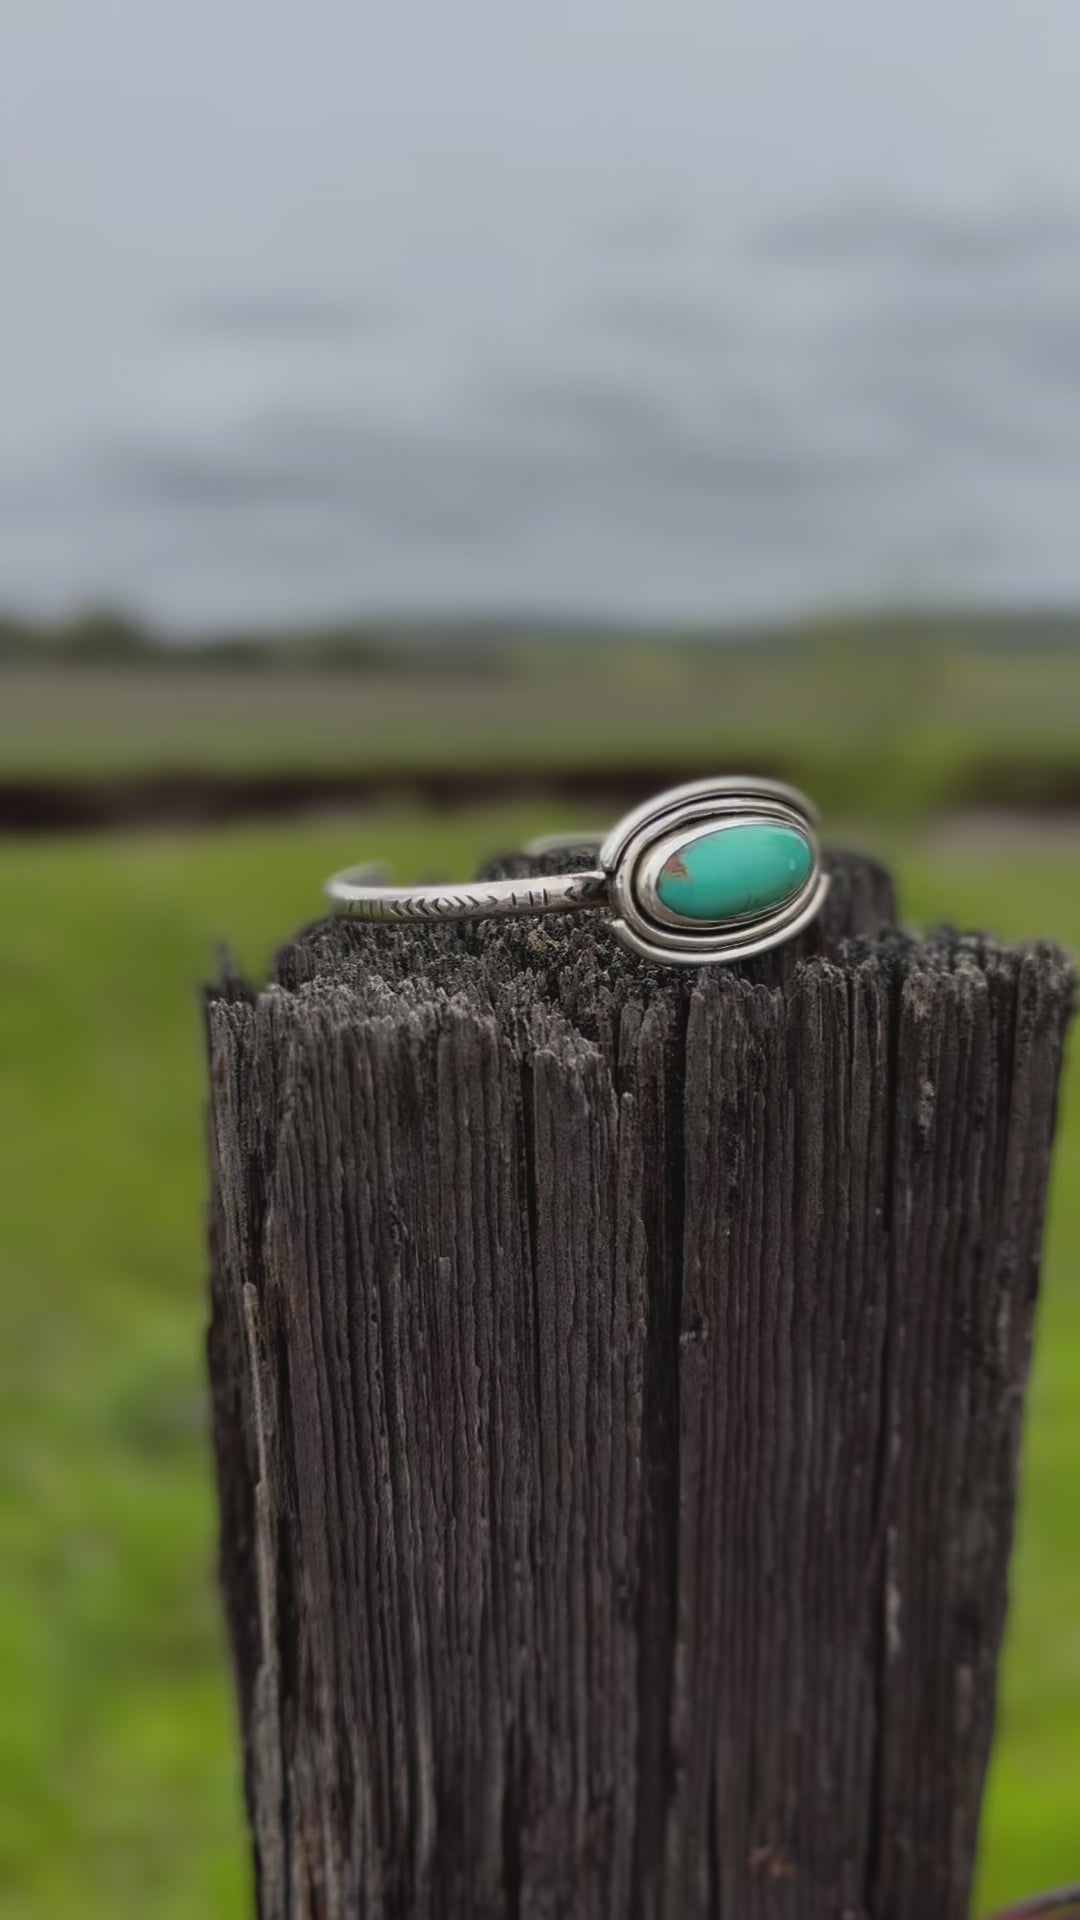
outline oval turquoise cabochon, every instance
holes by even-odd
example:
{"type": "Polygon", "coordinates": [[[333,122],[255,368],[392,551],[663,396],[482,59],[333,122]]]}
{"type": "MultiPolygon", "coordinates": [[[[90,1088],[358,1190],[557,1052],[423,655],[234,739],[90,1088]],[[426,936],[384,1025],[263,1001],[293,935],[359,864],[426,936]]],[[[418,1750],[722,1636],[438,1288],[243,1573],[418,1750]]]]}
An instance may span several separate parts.
{"type": "Polygon", "coordinates": [[[767,912],[781,906],[804,886],[813,868],[813,854],[808,840],[796,829],[774,821],[722,827],[687,841],[669,856],[656,881],[656,896],[669,911],[689,920],[724,920],[767,912]]]}

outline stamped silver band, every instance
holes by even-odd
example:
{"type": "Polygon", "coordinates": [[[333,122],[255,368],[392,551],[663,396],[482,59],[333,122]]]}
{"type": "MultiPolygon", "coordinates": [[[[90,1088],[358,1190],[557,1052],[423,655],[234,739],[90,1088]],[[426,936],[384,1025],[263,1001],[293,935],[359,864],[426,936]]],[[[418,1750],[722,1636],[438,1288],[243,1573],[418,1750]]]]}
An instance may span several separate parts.
{"type": "Polygon", "coordinates": [[[464,886],[391,887],[379,867],[361,866],[339,873],[326,884],[326,895],[357,918],[386,922],[440,921],[590,911],[610,916],[611,931],[621,944],[655,963],[693,966],[750,957],[794,936],[817,915],[828,887],[815,831],[816,813],[803,794],[780,783],[748,777],[728,776],[691,783],[660,795],[632,811],[604,838],[591,834],[545,836],[527,846],[530,855],[597,850],[596,866],[550,876],[475,882],[464,886]]]}
{"type": "Polygon", "coordinates": [[[384,869],[377,865],[354,867],[334,876],[325,887],[326,896],[346,906],[353,916],[368,920],[404,922],[478,919],[508,915],[537,915],[603,907],[609,904],[608,876],[602,871],[575,872],[554,877],[477,882],[464,886],[424,885],[404,889],[386,884],[384,869]]]}

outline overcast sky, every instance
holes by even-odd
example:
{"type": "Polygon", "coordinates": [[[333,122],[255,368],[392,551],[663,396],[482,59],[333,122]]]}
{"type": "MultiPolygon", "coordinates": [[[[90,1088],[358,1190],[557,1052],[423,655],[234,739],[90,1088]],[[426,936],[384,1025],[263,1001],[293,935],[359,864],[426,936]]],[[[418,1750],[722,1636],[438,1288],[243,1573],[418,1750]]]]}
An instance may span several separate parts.
{"type": "Polygon", "coordinates": [[[1080,594],[1080,11],[1075,0],[647,0],[454,0],[440,7],[291,0],[8,0],[0,21],[0,602],[49,609],[107,598],[179,623],[327,614],[389,605],[726,614],[877,596],[1080,594]]]}

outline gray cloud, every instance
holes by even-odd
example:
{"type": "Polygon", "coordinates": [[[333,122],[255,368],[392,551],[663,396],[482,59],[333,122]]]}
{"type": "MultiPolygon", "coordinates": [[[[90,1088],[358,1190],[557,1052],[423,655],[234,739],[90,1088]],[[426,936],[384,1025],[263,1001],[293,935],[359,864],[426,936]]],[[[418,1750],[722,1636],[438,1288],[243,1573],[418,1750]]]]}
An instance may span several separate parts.
{"type": "Polygon", "coordinates": [[[1025,261],[1068,256],[1080,261],[1080,206],[1047,201],[1015,202],[983,211],[880,198],[861,198],[801,210],[767,224],[749,237],[748,250],[753,258],[831,269],[867,269],[895,265],[908,271],[964,275],[1009,269],[1025,261]]]}
{"type": "Polygon", "coordinates": [[[282,289],[216,295],[173,310],[167,317],[167,325],[183,333],[246,343],[261,341],[273,344],[305,344],[327,339],[364,337],[380,330],[387,320],[379,306],[340,296],[291,292],[282,289]]]}
{"type": "Polygon", "coordinates": [[[495,382],[467,411],[409,428],[323,406],[292,406],[252,417],[241,427],[193,445],[153,434],[109,447],[102,464],[111,490],[126,507],[213,529],[325,524],[340,531],[484,552],[502,538],[537,538],[556,524],[576,527],[585,541],[604,528],[639,537],[700,540],[704,533],[760,550],[777,540],[808,540],[850,520],[875,489],[885,495],[896,483],[900,454],[762,395],[716,392],[692,408],[630,376],[524,373],[495,382]]]}
{"type": "Polygon", "coordinates": [[[879,455],[842,436],[835,422],[816,420],[762,388],[758,392],[720,387],[677,400],[630,377],[538,376],[505,383],[494,398],[500,416],[520,438],[537,446],[553,441],[567,452],[576,490],[592,496],[665,502],[674,508],[696,502],[706,513],[721,505],[760,515],[801,502],[807,513],[826,506],[828,499],[884,474],[879,455]]]}
{"type": "Polygon", "coordinates": [[[651,259],[671,254],[682,245],[686,237],[686,228],[682,217],[671,209],[661,206],[643,208],[633,214],[602,222],[597,230],[602,249],[612,255],[651,259]]]}
{"type": "Polygon", "coordinates": [[[1080,282],[1074,277],[1031,278],[990,289],[974,281],[952,290],[945,299],[918,282],[887,292],[874,288],[837,305],[834,331],[822,330],[819,375],[840,406],[856,409],[920,443],[933,460],[961,457],[974,465],[1022,460],[1029,470],[1076,463],[1080,415],[1080,282]]]}
{"type": "Polygon", "coordinates": [[[613,288],[597,294],[581,305],[580,316],[590,328],[594,328],[602,337],[670,354],[688,350],[701,355],[718,354],[730,343],[734,324],[730,316],[719,311],[704,300],[670,287],[644,286],[613,288]]]}
{"type": "Polygon", "coordinates": [[[916,265],[827,278],[813,302],[781,302],[744,274],[736,318],[691,285],[673,275],[600,289],[566,308],[567,331],[527,345],[504,336],[502,371],[472,352],[478,371],[467,384],[447,368],[438,404],[418,410],[407,385],[360,394],[343,375],[328,393],[323,360],[301,361],[313,390],[273,399],[235,421],[174,427],[151,416],[94,444],[50,518],[75,529],[112,529],[124,555],[145,554],[146,573],[182,582],[185,560],[205,582],[248,579],[302,602],[324,580],[364,598],[389,578],[476,597],[478,580],[512,600],[587,598],[606,580],[616,600],[751,598],[787,592],[790,582],[868,580],[900,556],[985,555],[997,564],[1014,539],[1043,537],[1031,503],[1067,486],[1079,468],[1080,276],[1058,257],[1028,274],[941,276],[916,265]]]}
{"type": "Polygon", "coordinates": [[[467,429],[400,428],[315,407],[308,410],[294,407],[259,416],[230,434],[194,448],[151,436],[109,451],[109,481],[117,497],[162,507],[171,514],[250,521],[269,513],[355,524],[417,538],[456,539],[483,538],[540,509],[556,477],[553,460],[537,460],[467,429]]]}
{"type": "Polygon", "coordinates": [[[421,60],[410,8],[311,9],[298,0],[266,0],[256,44],[240,0],[168,0],[146,33],[135,9],[57,0],[15,10],[0,64],[0,129],[33,194],[8,224],[0,331],[0,599],[102,589],[182,614],[196,602],[300,611],[323,590],[409,599],[419,578],[436,594],[585,602],[716,610],[873,588],[903,556],[974,550],[973,590],[1022,579],[1026,590],[1080,590],[1072,501],[1080,479],[1080,130],[1074,102],[1080,9],[1051,0],[1035,32],[1025,11],[974,0],[873,9],[858,0],[782,8],[588,4],[533,11],[528,38],[497,0],[466,0],[432,28],[421,60]],[[55,109],[59,43],[73,73],[93,74],[55,109]],[[838,76],[857,75],[857,110],[838,110],[838,76]]]}

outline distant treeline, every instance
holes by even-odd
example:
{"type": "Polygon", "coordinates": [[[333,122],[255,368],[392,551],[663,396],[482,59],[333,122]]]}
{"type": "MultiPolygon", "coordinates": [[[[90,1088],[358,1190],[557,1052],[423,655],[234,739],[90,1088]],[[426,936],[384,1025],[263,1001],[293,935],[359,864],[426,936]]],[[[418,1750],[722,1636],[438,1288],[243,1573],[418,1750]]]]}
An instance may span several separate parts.
{"type": "Polygon", "coordinates": [[[309,627],[166,634],[122,611],[97,608],[51,622],[0,614],[0,667],[10,664],[157,667],[162,665],[260,670],[288,668],[407,672],[446,664],[488,672],[511,671],[528,653],[589,646],[598,649],[664,645],[695,650],[710,646],[805,650],[816,645],[900,646],[961,645],[1002,649],[1080,650],[1080,608],[1014,608],[1010,609],[859,611],[785,622],[648,625],[608,624],[592,619],[494,616],[369,620],[309,627]]]}
{"type": "Polygon", "coordinates": [[[413,665],[428,666],[436,654],[464,664],[472,654],[487,667],[495,665],[506,640],[494,633],[483,637],[466,624],[353,623],[337,626],[251,631],[235,629],[168,635],[122,612],[93,610],[55,621],[33,621],[0,615],[0,667],[7,663],[145,667],[242,668],[257,671],[287,667],[402,671],[413,665]]]}

